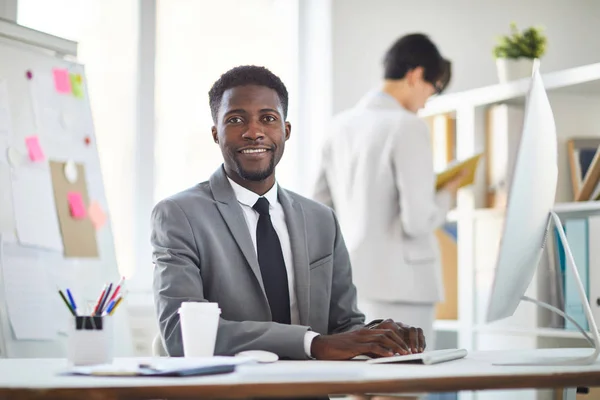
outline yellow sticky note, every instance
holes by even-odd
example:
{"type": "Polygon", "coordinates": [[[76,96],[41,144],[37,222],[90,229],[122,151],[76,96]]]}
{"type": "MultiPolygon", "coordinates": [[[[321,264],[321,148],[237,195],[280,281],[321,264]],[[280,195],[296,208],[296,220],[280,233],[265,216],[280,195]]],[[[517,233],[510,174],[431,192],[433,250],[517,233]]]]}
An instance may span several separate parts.
{"type": "Polygon", "coordinates": [[[73,95],[78,98],[83,98],[84,96],[83,80],[81,75],[79,74],[75,74],[71,73],[70,76],[71,87],[73,95]]]}
{"type": "Polygon", "coordinates": [[[88,211],[89,217],[96,230],[98,230],[102,228],[106,222],[107,217],[105,213],[100,205],[97,201],[92,201],[89,207],[88,211]]]}

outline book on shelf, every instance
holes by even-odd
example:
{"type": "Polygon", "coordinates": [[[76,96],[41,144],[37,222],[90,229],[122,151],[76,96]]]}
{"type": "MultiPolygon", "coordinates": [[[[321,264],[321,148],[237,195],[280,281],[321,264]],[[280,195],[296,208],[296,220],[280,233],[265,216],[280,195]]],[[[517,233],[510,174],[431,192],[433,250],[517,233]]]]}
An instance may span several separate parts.
{"type": "Polygon", "coordinates": [[[572,138],[567,141],[567,154],[569,165],[573,195],[575,201],[583,201],[596,200],[600,199],[600,152],[597,151],[600,146],[600,138],[588,137],[580,137],[578,138],[572,138]]]}

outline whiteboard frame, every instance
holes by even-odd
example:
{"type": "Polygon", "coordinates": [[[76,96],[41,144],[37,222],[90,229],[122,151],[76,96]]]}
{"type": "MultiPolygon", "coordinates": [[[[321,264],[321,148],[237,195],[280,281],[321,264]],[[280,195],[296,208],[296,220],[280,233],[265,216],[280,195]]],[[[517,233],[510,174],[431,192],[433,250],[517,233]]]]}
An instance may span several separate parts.
{"type": "Polygon", "coordinates": [[[77,57],[78,46],[77,42],[55,36],[42,32],[19,25],[12,21],[6,19],[0,18],[0,37],[6,38],[45,49],[56,53],[56,56],[61,57],[69,56],[73,57],[77,57]]]}

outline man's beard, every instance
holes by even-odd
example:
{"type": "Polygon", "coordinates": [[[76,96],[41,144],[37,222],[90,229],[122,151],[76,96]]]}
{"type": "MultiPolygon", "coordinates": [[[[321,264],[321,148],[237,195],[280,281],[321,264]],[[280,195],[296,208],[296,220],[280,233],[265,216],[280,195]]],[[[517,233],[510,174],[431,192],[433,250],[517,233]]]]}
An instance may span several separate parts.
{"type": "Polygon", "coordinates": [[[269,164],[267,168],[261,171],[250,171],[244,170],[241,164],[237,158],[234,158],[238,175],[242,178],[246,180],[258,182],[264,180],[273,174],[275,167],[275,157],[273,156],[270,160],[269,164]]]}

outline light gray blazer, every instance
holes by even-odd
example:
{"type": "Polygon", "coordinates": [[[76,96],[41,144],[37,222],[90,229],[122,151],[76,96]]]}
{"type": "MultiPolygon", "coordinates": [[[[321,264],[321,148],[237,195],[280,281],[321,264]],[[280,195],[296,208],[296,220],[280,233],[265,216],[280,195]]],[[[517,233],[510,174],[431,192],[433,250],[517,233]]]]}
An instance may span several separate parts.
{"type": "Polygon", "coordinates": [[[151,241],[153,248],[155,305],[163,343],[170,356],[183,356],[178,309],[183,301],[204,301],[217,302],[222,310],[218,331],[215,355],[232,355],[240,351],[255,349],[267,350],[292,359],[305,359],[304,336],[309,329],[322,334],[333,334],[364,326],[364,315],[358,311],[356,303],[356,290],[353,284],[349,256],[335,216],[331,209],[279,187],[278,197],[285,214],[291,242],[296,290],[301,325],[287,325],[272,322],[268,303],[255,250],[241,209],[222,166],[208,180],[158,203],[152,213],[152,230],[151,241]]]}
{"type": "Polygon", "coordinates": [[[392,97],[380,91],[374,91],[363,98],[355,107],[336,116],[324,145],[321,165],[314,195],[315,199],[334,208],[339,220],[349,252],[360,299],[394,302],[433,303],[443,298],[443,290],[439,250],[435,232],[444,222],[452,201],[451,195],[447,191],[435,192],[435,178],[429,130],[422,119],[406,110],[392,97]]]}

